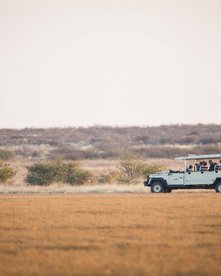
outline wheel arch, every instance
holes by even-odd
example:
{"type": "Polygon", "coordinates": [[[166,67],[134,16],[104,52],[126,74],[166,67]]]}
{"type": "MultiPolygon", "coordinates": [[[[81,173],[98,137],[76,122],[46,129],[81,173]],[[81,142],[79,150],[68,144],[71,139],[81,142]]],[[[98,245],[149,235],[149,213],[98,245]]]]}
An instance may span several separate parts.
{"type": "Polygon", "coordinates": [[[221,182],[221,177],[220,177],[216,178],[216,179],[213,184],[214,188],[217,184],[217,183],[221,182]]]}
{"type": "Polygon", "coordinates": [[[167,185],[167,181],[165,179],[161,178],[155,178],[151,179],[150,185],[151,187],[153,183],[156,182],[161,182],[166,189],[167,185]]]}

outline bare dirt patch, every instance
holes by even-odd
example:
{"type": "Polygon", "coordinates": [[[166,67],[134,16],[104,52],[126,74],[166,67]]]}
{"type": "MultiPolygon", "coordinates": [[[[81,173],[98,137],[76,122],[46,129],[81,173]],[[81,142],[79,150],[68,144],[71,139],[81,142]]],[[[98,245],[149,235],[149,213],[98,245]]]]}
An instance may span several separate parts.
{"type": "Polygon", "coordinates": [[[220,195],[213,192],[201,192],[197,193],[179,192],[175,193],[154,195],[149,193],[141,194],[86,194],[64,195],[0,195],[0,275],[7,275],[188,275],[220,275],[221,271],[220,263],[221,253],[221,217],[220,213],[221,201],[220,195]]]}

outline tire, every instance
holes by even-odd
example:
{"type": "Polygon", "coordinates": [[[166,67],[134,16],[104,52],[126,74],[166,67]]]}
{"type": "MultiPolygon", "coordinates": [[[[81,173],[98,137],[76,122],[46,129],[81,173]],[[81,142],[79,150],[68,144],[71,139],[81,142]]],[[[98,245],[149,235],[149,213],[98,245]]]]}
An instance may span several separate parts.
{"type": "Polygon", "coordinates": [[[172,189],[167,189],[166,188],[165,193],[171,193],[172,191],[172,189]]]}
{"type": "Polygon", "coordinates": [[[165,190],[165,188],[163,184],[161,183],[163,182],[158,181],[154,182],[151,186],[151,192],[154,193],[163,193],[165,190]]]}
{"type": "Polygon", "coordinates": [[[217,193],[221,193],[221,182],[218,182],[216,185],[215,190],[217,193]]]}

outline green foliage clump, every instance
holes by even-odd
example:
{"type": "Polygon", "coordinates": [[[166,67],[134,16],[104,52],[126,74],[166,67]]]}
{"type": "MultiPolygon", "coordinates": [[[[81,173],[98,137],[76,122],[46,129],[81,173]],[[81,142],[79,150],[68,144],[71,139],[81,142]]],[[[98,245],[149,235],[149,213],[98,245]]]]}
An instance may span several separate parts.
{"type": "Polygon", "coordinates": [[[47,185],[53,182],[57,174],[56,167],[57,166],[54,166],[50,163],[37,163],[27,168],[29,173],[28,174],[25,180],[28,183],[34,185],[47,185]]]}
{"type": "Polygon", "coordinates": [[[8,161],[9,160],[13,158],[14,156],[14,152],[12,151],[0,149],[0,160],[8,161]]]}
{"type": "Polygon", "coordinates": [[[87,182],[91,177],[91,174],[87,171],[80,168],[79,167],[76,163],[73,163],[69,164],[63,164],[66,165],[62,174],[63,175],[61,181],[64,182],[74,185],[75,184],[83,184],[87,182]]]}
{"type": "Polygon", "coordinates": [[[77,184],[83,184],[89,180],[90,176],[91,176],[89,172],[80,168],[79,168],[78,164],[74,163],[64,163],[63,161],[59,160],[57,161],[45,162],[40,163],[36,163],[28,168],[28,174],[25,180],[28,183],[32,185],[48,185],[54,182],[59,182],[68,183],[72,185],[77,184]]]}
{"type": "Polygon", "coordinates": [[[14,176],[15,176],[16,172],[9,164],[5,164],[2,162],[0,162],[0,182],[4,182],[3,183],[10,179],[14,176]]]}
{"type": "Polygon", "coordinates": [[[159,166],[153,165],[148,165],[141,161],[132,157],[126,157],[125,159],[124,157],[120,163],[119,168],[121,173],[118,179],[119,182],[122,183],[132,183],[137,179],[140,177],[147,176],[148,174],[155,173],[163,169],[159,166]]]}

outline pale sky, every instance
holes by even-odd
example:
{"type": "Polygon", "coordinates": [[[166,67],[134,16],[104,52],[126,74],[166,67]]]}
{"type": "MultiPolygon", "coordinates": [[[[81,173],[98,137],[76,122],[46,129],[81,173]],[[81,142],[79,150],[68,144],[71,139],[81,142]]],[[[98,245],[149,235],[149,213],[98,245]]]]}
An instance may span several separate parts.
{"type": "Polygon", "coordinates": [[[35,127],[109,125],[155,125],[179,123],[221,123],[221,0],[85,0],[0,0],[0,127],[12,128],[35,127]]]}

